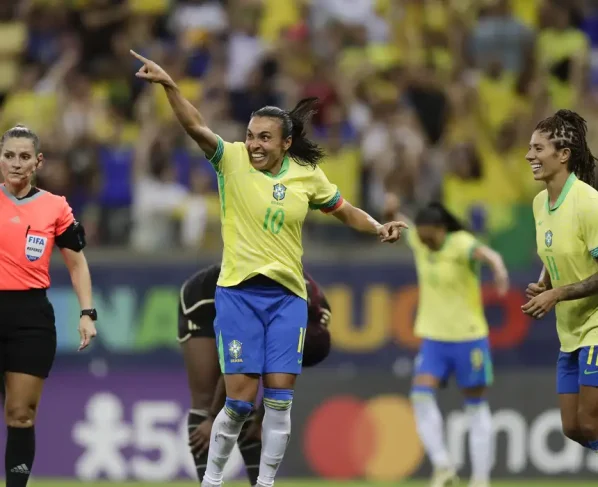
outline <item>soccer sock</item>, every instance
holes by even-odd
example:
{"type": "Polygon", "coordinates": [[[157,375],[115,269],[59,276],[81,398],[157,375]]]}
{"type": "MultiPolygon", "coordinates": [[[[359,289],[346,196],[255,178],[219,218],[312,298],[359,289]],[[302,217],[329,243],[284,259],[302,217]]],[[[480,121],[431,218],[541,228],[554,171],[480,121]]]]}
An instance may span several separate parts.
{"type": "Polygon", "coordinates": [[[253,419],[248,419],[244,424],[237,442],[246,467],[247,475],[252,486],[256,485],[258,476],[260,459],[262,447],[262,443],[260,439],[246,437],[247,432],[252,425],[253,419]]]}
{"type": "Polygon", "coordinates": [[[411,398],[415,416],[417,430],[425,450],[429,457],[435,469],[443,469],[452,467],[448,452],[445,444],[443,419],[437,404],[435,396],[435,390],[430,387],[416,385],[412,387],[411,398]]]}
{"type": "Polygon", "coordinates": [[[487,402],[483,399],[466,399],[466,415],[468,419],[469,429],[469,447],[471,463],[472,480],[477,481],[486,482],[489,480],[491,471],[493,454],[492,449],[492,436],[493,430],[491,413],[487,402]]]}
{"type": "Polygon", "coordinates": [[[35,454],[35,436],[34,427],[21,428],[9,427],[7,429],[7,434],[5,458],[6,487],[24,487],[26,486],[30,476],[35,454]]]}
{"type": "Polygon", "coordinates": [[[587,441],[587,448],[588,448],[596,452],[598,452],[598,440],[587,441]]]}
{"type": "Polygon", "coordinates": [[[273,487],[275,476],[282,461],[288,444],[290,439],[291,429],[291,409],[293,397],[293,390],[287,389],[276,389],[264,388],[264,396],[263,401],[265,408],[265,413],[262,425],[262,450],[260,462],[258,481],[259,485],[265,487],[273,487]]]}
{"type": "Polygon", "coordinates": [[[252,411],[253,404],[249,402],[231,399],[227,397],[223,408],[214,421],[210,441],[206,471],[202,482],[202,486],[207,487],[221,487],[223,478],[223,470],[228,460],[245,421],[252,411]]]}
{"type": "MultiPolygon", "coordinates": [[[[189,438],[196,428],[207,419],[208,415],[207,411],[191,409],[188,414],[188,433],[189,438]]],[[[208,452],[207,450],[198,455],[191,452],[196,468],[198,479],[201,482],[205,474],[208,456],[208,452]]]]}

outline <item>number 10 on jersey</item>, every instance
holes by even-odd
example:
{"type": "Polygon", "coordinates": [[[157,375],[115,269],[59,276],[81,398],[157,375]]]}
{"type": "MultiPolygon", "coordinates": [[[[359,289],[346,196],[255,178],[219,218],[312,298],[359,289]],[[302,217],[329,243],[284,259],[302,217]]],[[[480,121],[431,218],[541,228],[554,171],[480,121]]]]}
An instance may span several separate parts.
{"type": "Polygon", "coordinates": [[[271,207],[266,210],[263,226],[263,231],[269,231],[276,236],[281,230],[285,219],[285,214],[283,210],[279,208],[274,211],[271,207]]]}

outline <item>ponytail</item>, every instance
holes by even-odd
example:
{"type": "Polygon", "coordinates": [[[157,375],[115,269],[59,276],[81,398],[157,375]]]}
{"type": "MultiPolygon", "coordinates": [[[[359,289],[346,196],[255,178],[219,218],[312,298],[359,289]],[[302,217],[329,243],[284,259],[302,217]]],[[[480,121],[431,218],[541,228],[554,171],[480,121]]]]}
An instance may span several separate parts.
{"type": "Polygon", "coordinates": [[[419,210],[415,218],[415,222],[416,226],[423,225],[441,226],[446,229],[447,232],[454,232],[466,229],[459,220],[450,212],[446,208],[442,203],[436,202],[432,202],[425,207],[419,210]]]}

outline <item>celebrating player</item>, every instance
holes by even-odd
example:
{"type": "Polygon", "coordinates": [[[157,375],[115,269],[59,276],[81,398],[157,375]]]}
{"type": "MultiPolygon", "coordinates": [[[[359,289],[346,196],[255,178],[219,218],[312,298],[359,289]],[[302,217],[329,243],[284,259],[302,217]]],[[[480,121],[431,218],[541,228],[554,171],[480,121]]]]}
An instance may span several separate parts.
{"type": "MultiPolygon", "coordinates": [[[[214,419],[225,403],[224,381],[220,373],[215,343],[214,323],[216,312],[214,301],[220,269],[220,265],[213,265],[197,273],[183,284],[180,294],[178,339],[181,344],[191,392],[192,404],[188,419],[190,445],[200,482],[205,473],[207,461],[207,449],[214,419]]],[[[330,334],[327,328],[331,316],[330,309],[325,297],[311,277],[305,274],[305,279],[307,288],[308,316],[303,361],[303,367],[316,365],[326,358],[330,350],[330,334]]],[[[245,464],[251,486],[256,485],[262,444],[259,432],[264,411],[263,407],[245,422],[237,442],[245,464]]]]}
{"type": "Polygon", "coordinates": [[[222,483],[223,470],[244,423],[251,412],[258,388],[259,376],[263,374],[265,415],[262,425],[263,444],[257,486],[271,487],[289,441],[291,429],[290,413],[296,376],[301,372],[305,326],[307,319],[306,289],[302,269],[302,227],[309,207],[333,214],[341,221],[359,231],[379,235],[381,242],[393,242],[399,239],[404,222],[393,222],[382,225],[366,213],[345,201],[318,166],[324,154],[321,148],[306,137],[305,126],[315,112],[315,99],[302,100],[291,112],[275,107],[264,107],[253,114],[247,128],[245,142],[228,143],[212,132],[198,111],[183,96],[170,76],[154,62],[132,52],[143,64],[136,76],[162,85],[174,112],[182,126],[209,158],[218,175],[221,204],[222,234],[224,246],[222,266],[215,298],[217,312],[215,326],[221,367],[225,376],[227,402],[214,421],[207,468],[202,485],[206,487],[219,487],[222,483]]]}
{"type": "Polygon", "coordinates": [[[598,346],[598,262],[598,192],[593,188],[596,160],[589,149],[586,140],[586,121],[576,113],[568,110],[559,110],[552,116],[541,121],[533,132],[526,158],[531,166],[534,179],[545,182],[546,188],[537,195],[533,203],[537,237],[537,251],[543,262],[544,268],[539,283],[529,285],[527,294],[530,299],[522,308],[525,313],[535,318],[542,318],[556,305],[557,330],[561,346],[557,364],[557,387],[564,435],[594,451],[598,451],[598,346]]]}
{"type": "Polygon", "coordinates": [[[456,481],[456,472],[450,461],[443,434],[443,421],[435,397],[438,387],[453,374],[465,397],[465,403],[469,424],[469,446],[472,468],[470,487],[488,487],[492,460],[491,443],[492,427],[490,410],[485,398],[486,388],[492,384],[492,367],[488,335],[488,325],[485,319],[478,268],[481,263],[488,264],[492,270],[498,294],[504,296],[509,288],[508,274],[500,255],[488,247],[481,244],[440,203],[433,203],[419,211],[415,219],[415,229],[408,232],[407,241],[414,253],[419,285],[419,302],[415,327],[415,334],[423,339],[416,361],[411,395],[419,434],[434,467],[431,487],[450,485],[456,481]]]}
{"type": "Polygon", "coordinates": [[[60,248],[81,307],[79,330],[81,337],[80,350],[85,349],[96,334],[94,322],[98,316],[92,305],[92,294],[90,274],[84,254],[85,236],[83,228],[74,218],[71,209],[65,199],[34,187],[32,181],[36,172],[44,164],[38,137],[26,127],[19,125],[5,132],[0,140],[0,166],[4,182],[0,187],[0,322],[0,369],[4,377],[7,432],[5,459],[6,487],[26,487],[32,468],[35,451],[34,423],[44,381],[48,377],[56,353],[56,333],[53,308],[46,295],[46,289],[50,286],[49,265],[54,243],[60,248]]]}

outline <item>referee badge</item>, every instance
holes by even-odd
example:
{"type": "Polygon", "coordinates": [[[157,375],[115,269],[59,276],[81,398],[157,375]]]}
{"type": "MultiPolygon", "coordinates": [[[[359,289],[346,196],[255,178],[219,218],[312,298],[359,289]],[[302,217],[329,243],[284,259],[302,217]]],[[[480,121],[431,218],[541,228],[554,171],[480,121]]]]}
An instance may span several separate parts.
{"type": "Polygon", "coordinates": [[[280,201],[284,199],[286,195],[286,189],[287,189],[283,184],[279,183],[278,183],[273,186],[273,196],[276,201],[280,201]]]}
{"type": "Polygon", "coordinates": [[[47,238],[45,237],[33,234],[28,234],[26,238],[25,247],[25,254],[27,259],[32,262],[36,261],[42,257],[46,248],[47,238]]]}
{"type": "Polygon", "coordinates": [[[238,363],[242,362],[242,357],[241,359],[242,351],[242,343],[237,340],[234,340],[229,343],[228,349],[230,357],[232,363],[238,363]]]}
{"type": "Polygon", "coordinates": [[[553,239],[553,233],[549,230],[545,232],[545,243],[546,247],[551,247],[553,239]]]}

